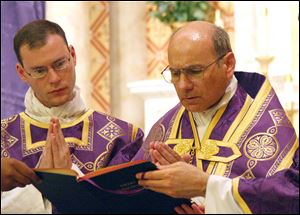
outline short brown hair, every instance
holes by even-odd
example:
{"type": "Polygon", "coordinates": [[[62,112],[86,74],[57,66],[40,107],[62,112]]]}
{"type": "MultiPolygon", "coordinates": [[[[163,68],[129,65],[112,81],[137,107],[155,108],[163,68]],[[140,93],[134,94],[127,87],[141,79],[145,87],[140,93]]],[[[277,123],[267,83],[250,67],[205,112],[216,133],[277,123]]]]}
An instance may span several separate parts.
{"type": "Polygon", "coordinates": [[[30,49],[40,47],[46,44],[47,37],[51,34],[56,34],[61,36],[64,40],[68,47],[68,43],[65,34],[64,30],[56,23],[46,20],[36,20],[29,23],[24,26],[18,31],[16,33],[14,37],[14,50],[16,55],[19,62],[23,65],[22,59],[20,55],[20,50],[21,46],[28,44],[30,49]]]}

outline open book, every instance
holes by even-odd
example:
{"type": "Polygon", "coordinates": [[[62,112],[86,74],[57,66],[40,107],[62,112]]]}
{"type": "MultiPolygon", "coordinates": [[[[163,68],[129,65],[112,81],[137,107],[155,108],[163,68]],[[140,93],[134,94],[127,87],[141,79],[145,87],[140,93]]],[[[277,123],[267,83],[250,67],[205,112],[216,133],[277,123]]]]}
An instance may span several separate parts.
{"type": "Polygon", "coordinates": [[[33,184],[55,207],[59,213],[146,213],[174,213],[174,207],[184,203],[189,204],[189,199],[178,199],[145,189],[138,185],[135,175],[139,172],[143,172],[158,169],[153,163],[141,160],[108,167],[86,174],[85,176],[79,177],[76,172],[70,169],[34,169],[37,175],[43,180],[41,184],[33,184]]]}

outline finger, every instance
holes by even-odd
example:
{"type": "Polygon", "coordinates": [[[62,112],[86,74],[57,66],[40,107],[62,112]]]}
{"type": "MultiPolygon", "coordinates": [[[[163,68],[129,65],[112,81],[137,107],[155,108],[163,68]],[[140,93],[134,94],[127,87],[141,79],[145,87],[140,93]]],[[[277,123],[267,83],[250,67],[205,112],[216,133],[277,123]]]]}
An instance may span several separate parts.
{"type": "MultiPolygon", "coordinates": [[[[139,180],[143,179],[142,178],[142,176],[143,174],[144,180],[156,180],[165,179],[163,178],[167,176],[166,175],[168,171],[168,170],[163,171],[161,170],[156,170],[152,171],[148,171],[144,173],[141,172],[136,174],[136,178],[139,180]]],[[[161,167],[165,167],[169,165],[164,165],[166,166],[159,166],[161,167]]]]}
{"type": "Polygon", "coordinates": [[[167,188],[168,185],[165,182],[167,181],[163,179],[157,180],[150,180],[144,179],[146,180],[138,180],[138,183],[139,185],[144,187],[148,189],[162,189],[167,188]]]}
{"type": "Polygon", "coordinates": [[[172,162],[172,163],[177,161],[181,161],[182,159],[178,153],[177,153],[170,147],[166,144],[162,143],[159,143],[159,147],[163,149],[161,150],[163,150],[165,154],[164,155],[166,159],[172,162]]]}
{"type": "Polygon", "coordinates": [[[156,160],[154,155],[153,154],[154,150],[152,149],[150,149],[149,152],[151,159],[151,160],[153,163],[157,163],[157,160],[156,160]]]}
{"type": "Polygon", "coordinates": [[[51,122],[53,123],[57,123],[58,119],[58,117],[54,116],[52,117],[51,118],[51,122]]]}
{"type": "Polygon", "coordinates": [[[166,159],[165,158],[161,153],[160,151],[154,150],[153,149],[152,155],[153,153],[154,161],[155,159],[157,163],[158,162],[162,165],[167,165],[171,163],[166,159]]]}
{"type": "Polygon", "coordinates": [[[191,155],[189,154],[184,154],[182,158],[183,158],[183,159],[186,163],[190,163],[191,157],[191,155]]]}
{"type": "Polygon", "coordinates": [[[175,210],[177,214],[185,214],[185,211],[179,206],[175,207],[174,210],[175,210]]]}
{"type": "Polygon", "coordinates": [[[10,183],[5,185],[3,190],[1,191],[8,191],[17,187],[25,187],[27,184],[22,183],[14,179],[13,180],[12,178],[10,183]]]}
{"type": "Polygon", "coordinates": [[[16,169],[20,176],[20,180],[22,180],[22,176],[28,179],[29,179],[29,181],[25,180],[25,184],[28,184],[34,182],[34,183],[38,183],[42,180],[35,174],[35,172],[25,164],[22,162],[17,161],[14,165],[16,169]]]}
{"type": "Polygon", "coordinates": [[[46,143],[44,147],[43,152],[41,156],[42,156],[42,160],[45,161],[45,159],[49,161],[46,162],[51,162],[52,164],[52,149],[51,138],[50,138],[53,133],[53,127],[52,123],[50,123],[47,136],[46,141],[46,143]]]}
{"type": "Polygon", "coordinates": [[[47,137],[50,136],[51,133],[53,133],[53,123],[51,119],[49,125],[49,126],[47,134],[47,137]]]}
{"type": "MultiPolygon", "coordinates": [[[[28,177],[24,175],[23,175],[22,171],[24,171],[24,166],[21,167],[20,162],[18,161],[14,161],[12,165],[13,171],[11,175],[10,176],[10,180],[12,180],[11,184],[14,186],[24,186],[31,183],[31,179],[28,177]]],[[[28,167],[26,166],[26,168],[30,168],[28,167]]]]}
{"type": "Polygon", "coordinates": [[[181,206],[184,211],[188,214],[194,214],[193,208],[189,206],[186,204],[182,204],[181,206]]]}
{"type": "Polygon", "coordinates": [[[156,149],[154,148],[155,146],[156,141],[152,141],[152,143],[151,141],[149,145],[150,147],[148,148],[152,149],[156,149]]]}
{"type": "Polygon", "coordinates": [[[198,205],[194,203],[194,204],[191,205],[191,206],[193,209],[195,213],[204,214],[205,213],[205,209],[204,205],[198,205]]]}
{"type": "Polygon", "coordinates": [[[57,141],[57,136],[53,134],[51,134],[50,137],[50,141],[52,149],[52,155],[54,163],[55,163],[55,159],[56,160],[55,158],[59,155],[59,149],[57,141]]]}

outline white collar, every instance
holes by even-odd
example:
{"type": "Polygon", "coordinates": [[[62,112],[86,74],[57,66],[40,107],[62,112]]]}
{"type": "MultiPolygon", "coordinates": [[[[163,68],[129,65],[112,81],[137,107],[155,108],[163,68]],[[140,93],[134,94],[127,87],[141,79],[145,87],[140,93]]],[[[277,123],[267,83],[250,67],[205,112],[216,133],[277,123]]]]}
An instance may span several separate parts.
{"type": "Polygon", "coordinates": [[[24,100],[25,109],[25,113],[31,117],[32,118],[41,122],[48,123],[49,123],[50,120],[52,116],[54,116],[58,117],[61,123],[67,123],[72,121],[76,119],[80,116],[87,111],[87,109],[80,95],[80,91],[79,87],[75,86],[74,91],[74,98],[70,101],[60,106],[56,107],[49,108],[45,106],[38,100],[34,94],[33,89],[29,88],[25,96],[25,102],[24,100]]]}
{"type": "Polygon", "coordinates": [[[198,126],[207,126],[218,109],[219,109],[223,106],[229,103],[229,102],[235,93],[237,88],[237,80],[234,75],[226,89],[225,93],[221,100],[215,105],[209,109],[205,111],[201,112],[194,112],[192,113],[194,118],[197,125],[198,126]]]}

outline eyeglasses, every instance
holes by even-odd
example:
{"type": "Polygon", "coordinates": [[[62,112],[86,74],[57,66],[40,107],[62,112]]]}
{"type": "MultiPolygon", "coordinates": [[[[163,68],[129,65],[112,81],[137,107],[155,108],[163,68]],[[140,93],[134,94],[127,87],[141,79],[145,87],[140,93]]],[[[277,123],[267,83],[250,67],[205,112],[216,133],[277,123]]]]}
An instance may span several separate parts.
{"type": "MultiPolygon", "coordinates": [[[[29,72],[28,72],[24,69],[27,74],[33,78],[40,79],[38,78],[42,78],[46,76],[48,72],[48,67],[44,66],[40,66],[42,67],[37,67],[33,69],[29,72]]],[[[64,58],[59,60],[53,63],[51,67],[55,72],[58,72],[66,70],[68,66],[70,61],[70,57],[66,57],[64,58]]]]}
{"type": "Polygon", "coordinates": [[[179,81],[181,73],[183,73],[191,80],[197,80],[201,79],[202,76],[203,78],[204,71],[208,69],[209,67],[223,58],[226,54],[224,54],[222,55],[212,62],[205,66],[194,65],[187,68],[179,69],[174,69],[169,67],[169,64],[161,73],[166,82],[171,83],[175,83],[179,81]]]}

